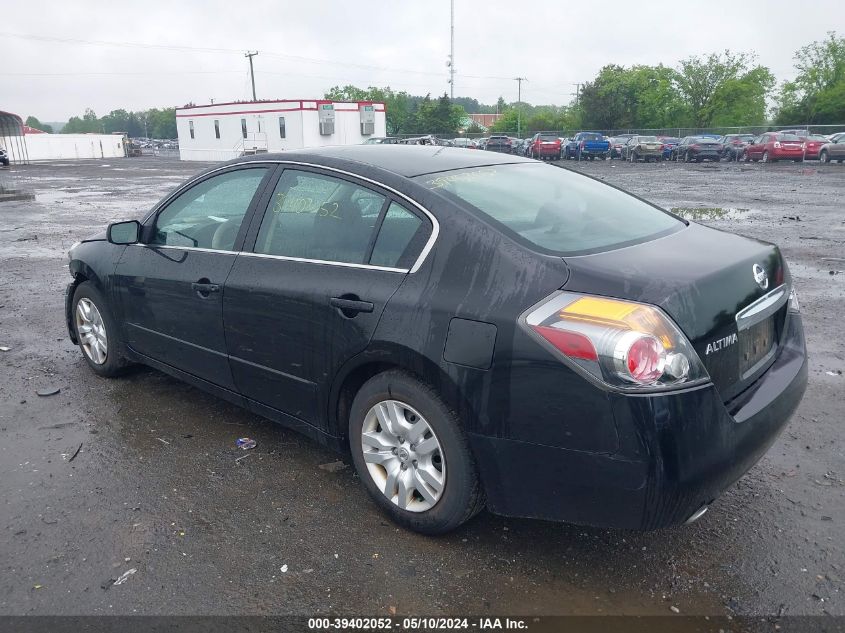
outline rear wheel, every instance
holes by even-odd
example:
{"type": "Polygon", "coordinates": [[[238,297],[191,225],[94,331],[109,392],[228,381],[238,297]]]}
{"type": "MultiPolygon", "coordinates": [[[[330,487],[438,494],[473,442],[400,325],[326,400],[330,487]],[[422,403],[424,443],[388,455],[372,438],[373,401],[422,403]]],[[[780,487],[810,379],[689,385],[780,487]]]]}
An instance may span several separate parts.
{"type": "Polygon", "coordinates": [[[86,281],[78,285],[74,293],[72,304],[72,322],[75,334],[84,359],[92,370],[97,374],[104,377],[118,376],[125,368],[127,363],[120,353],[121,345],[117,325],[103,296],[91,282],[86,281]]]}
{"type": "Polygon", "coordinates": [[[378,506],[396,522],[406,528],[426,534],[441,534],[454,529],[479,512],[484,504],[472,454],[455,412],[446,405],[435,390],[406,373],[396,370],[379,374],[365,383],[354,399],[349,418],[349,438],[353,461],[359,476],[378,506]]]}

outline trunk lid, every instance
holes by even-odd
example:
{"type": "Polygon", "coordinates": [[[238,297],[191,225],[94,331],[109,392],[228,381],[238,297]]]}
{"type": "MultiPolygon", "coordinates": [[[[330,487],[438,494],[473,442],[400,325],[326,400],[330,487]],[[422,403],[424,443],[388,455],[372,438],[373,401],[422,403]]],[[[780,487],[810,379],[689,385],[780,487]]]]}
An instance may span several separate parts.
{"type": "Polygon", "coordinates": [[[725,402],[731,400],[762,374],[774,358],[785,324],[787,301],[777,293],[771,294],[789,277],[777,246],[692,224],[672,235],[633,246],[597,254],[564,258],[572,273],[563,289],[626,299],[657,305],[669,315],[690,340],[725,402]],[[766,295],[780,300],[766,309],[766,295]],[[758,281],[763,270],[768,280],[765,289],[758,281]],[[754,313],[737,321],[737,313],[754,313]]]}

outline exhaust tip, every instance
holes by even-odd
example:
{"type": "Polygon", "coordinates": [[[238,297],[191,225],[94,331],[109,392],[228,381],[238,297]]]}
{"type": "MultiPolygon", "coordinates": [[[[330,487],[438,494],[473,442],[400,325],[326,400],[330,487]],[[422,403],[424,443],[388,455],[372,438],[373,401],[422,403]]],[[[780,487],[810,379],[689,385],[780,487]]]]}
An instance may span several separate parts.
{"type": "Polygon", "coordinates": [[[709,506],[708,505],[704,505],[697,510],[686,520],[684,524],[688,525],[693,523],[702,517],[708,510],[709,506]]]}

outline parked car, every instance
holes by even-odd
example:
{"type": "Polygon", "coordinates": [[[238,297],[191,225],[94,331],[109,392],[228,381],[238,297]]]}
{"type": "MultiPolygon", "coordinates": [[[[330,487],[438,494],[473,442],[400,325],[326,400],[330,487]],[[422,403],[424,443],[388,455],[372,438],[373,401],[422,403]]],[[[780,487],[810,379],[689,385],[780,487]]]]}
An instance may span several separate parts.
{"type": "Polygon", "coordinates": [[[663,149],[662,145],[656,136],[633,136],[624,147],[624,153],[623,158],[632,162],[642,160],[646,162],[662,160],[663,149]]]}
{"type": "MultiPolygon", "coordinates": [[[[689,222],[589,176],[516,157],[441,147],[356,145],[257,155],[220,164],[188,180],[138,220],[119,221],[70,248],[66,312],[69,336],[94,374],[114,378],[132,361],[146,364],[299,431],[333,449],[349,452],[361,483],[384,512],[405,528],[435,535],[455,528],[486,506],[495,513],[630,529],[652,529],[694,521],[765,453],[801,401],[808,371],[801,316],[787,264],[776,246],[689,222]]],[[[331,520],[332,499],[314,500],[331,520]]]]}
{"type": "Polygon", "coordinates": [[[518,155],[524,155],[525,147],[527,143],[527,139],[515,139],[512,143],[512,153],[518,155]]]}
{"type": "Polygon", "coordinates": [[[752,134],[729,134],[722,137],[721,142],[723,146],[722,158],[728,161],[737,161],[742,159],[746,148],[756,137],[752,134]]]}
{"type": "Polygon", "coordinates": [[[722,144],[711,136],[687,136],[674,148],[672,156],[673,160],[687,162],[695,161],[702,162],[703,160],[720,161],[723,148],[722,144]]]}
{"type": "Polygon", "coordinates": [[[809,134],[804,140],[804,144],[805,148],[804,157],[805,160],[814,160],[819,159],[820,151],[823,145],[827,144],[829,142],[826,136],[815,134],[809,134]]]}
{"type": "Polygon", "coordinates": [[[823,163],[828,163],[835,160],[841,163],[845,160],[845,134],[840,136],[837,142],[831,142],[822,146],[819,151],[819,160],[823,163]]]}
{"type": "Polygon", "coordinates": [[[5,149],[1,148],[0,149],[0,163],[4,166],[9,166],[10,162],[9,156],[8,155],[5,149]]]}
{"type": "Polygon", "coordinates": [[[796,135],[778,132],[769,132],[759,136],[745,148],[745,161],[775,162],[779,160],[791,160],[795,162],[802,162],[804,158],[804,144],[802,139],[796,135]]]}
{"type": "Polygon", "coordinates": [[[662,136],[657,137],[661,143],[663,148],[662,151],[662,156],[665,161],[671,159],[673,149],[680,143],[681,139],[676,137],[662,136]]]}
{"type": "Polygon", "coordinates": [[[457,147],[461,147],[469,149],[477,149],[477,146],[474,140],[467,138],[462,137],[453,139],[453,146],[457,147]]]}
{"type": "Polygon", "coordinates": [[[592,160],[597,157],[601,159],[606,159],[610,153],[610,143],[600,132],[578,132],[565,147],[565,159],[574,158],[578,160],[585,159],[592,160]]]}
{"type": "Polygon", "coordinates": [[[371,137],[364,141],[362,144],[366,145],[379,144],[400,144],[402,140],[398,137],[371,137]]]}
{"type": "Polygon", "coordinates": [[[506,153],[511,153],[512,143],[510,138],[505,135],[491,135],[487,141],[485,148],[485,150],[506,153]]]}
{"type": "Polygon", "coordinates": [[[617,158],[623,158],[624,152],[624,147],[630,139],[636,135],[632,134],[623,134],[615,137],[607,138],[610,146],[608,156],[610,159],[617,158]]]}
{"type": "Polygon", "coordinates": [[[840,132],[828,136],[829,141],[834,143],[838,143],[841,139],[845,138],[845,132],[840,132]]]}
{"type": "Polygon", "coordinates": [[[482,137],[476,140],[477,149],[482,149],[482,150],[486,149],[486,145],[489,137],[482,137]]]}
{"type": "Polygon", "coordinates": [[[561,157],[561,149],[560,140],[555,134],[541,133],[536,133],[529,142],[528,156],[537,159],[542,159],[559,160],[561,157]]]}

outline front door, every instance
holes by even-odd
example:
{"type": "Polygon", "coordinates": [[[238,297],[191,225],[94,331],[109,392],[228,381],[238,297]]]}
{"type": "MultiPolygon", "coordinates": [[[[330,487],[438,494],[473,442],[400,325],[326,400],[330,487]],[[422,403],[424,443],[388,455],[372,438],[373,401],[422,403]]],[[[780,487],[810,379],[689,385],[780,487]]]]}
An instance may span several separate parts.
{"type": "Polygon", "coordinates": [[[302,168],[284,169],[259,225],[251,231],[257,234],[253,253],[239,256],[226,282],[223,307],[226,336],[233,375],[238,390],[250,400],[319,427],[325,427],[326,404],[332,381],[341,365],[368,345],[387,302],[397,290],[431,231],[428,220],[411,212],[390,197],[388,193],[352,180],[302,168]]]}
{"type": "Polygon", "coordinates": [[[131,245],[125,249],[116,267],[114,285],[124,330],[124,340],[132,350],[225,388],[234,389],[226,352],[222,318],[222,290],[243,241],[247,217],[272,168],[259,164],[216,173],[194,184],[174,198],[150,220],[147,243],[131,245]]]}

